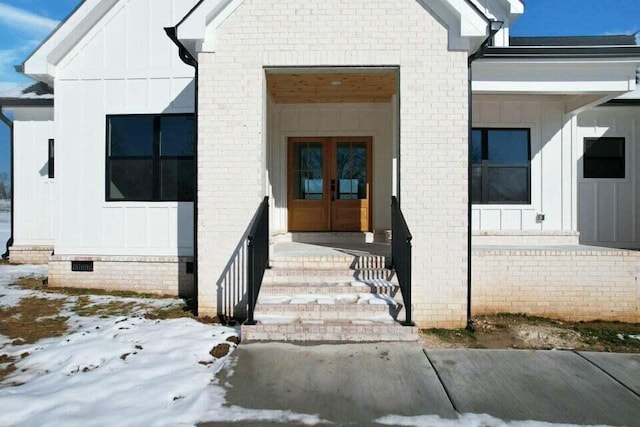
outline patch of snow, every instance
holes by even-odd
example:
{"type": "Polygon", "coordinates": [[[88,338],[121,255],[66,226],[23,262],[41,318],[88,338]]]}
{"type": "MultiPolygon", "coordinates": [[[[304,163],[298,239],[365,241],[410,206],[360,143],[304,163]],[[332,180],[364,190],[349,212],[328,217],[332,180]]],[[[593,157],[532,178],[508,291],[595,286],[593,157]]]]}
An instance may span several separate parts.
{"type": "Polygon", "coordinates": [[[358,319],[353,320],[352,323],[357,322],[368,322],[365,324],[378,323],[393,324],[395,321],[391,315],[386,313],[384,314],[372,314],[369,316],[364,316],[360,315],[358,319]]]}
{"type": "Polygon", "coordinates": [[[345,304],[349,304],[357,302],[359,296],[355,295],[349,294],[344,294],[342,295],[336,295],[335,297],[336,303],[345,304]]]}
{"type": "Polygon", "coordinates": [[[397,305],[397,302],[391,297],[387,295],[381,294],[375,294],[369,293],[367,294],[359,294],[359,298],[357,302],[359,304],[369,304],[390,305],[397,305]]]}
{"type": "Polygon", "coordinates": [[[553,423],[529,420],[521,421],[507,421],[496,418],[486,414],[478,414],[467,413],[461,414],[456,418],[450,419],[442,418],[436,415],[429,415],[410,417],[406,416],[390,415],[375,420],[377,424],[400,426],[431,427],[456,427],[460,426],[471,427],[578,427],[578,425],[568,424],[557,424],[553,423]]]}
{"type": "Polygon", "coordinates": [[[640,335],[628,335],[629,338],[633,339],[640,340],[640,335]]]}
{"type": "Polygon", "coordinates": [[[292,297],[288,296],[260,296],[259,299],[259,303],[264,304],[285,304],[290,302],[292,297]]]}
{"type": "Polygon", "coordinates": [[[291,324],[298,318],[294,316],[289,316],[267,315],[255,315],[254,319],[262,324],[269,325],[274,325],[291,324]]]}
{"type": "Polygon", "coordinates": [[[11,285],[18,277],[47,275],[46,266],[0,266],[0,305],[13,305],[26,297],[67,299],[66,307],[61,314],[69,317],[69,333],[61,337],[43,339],[33,344],[15,346],[7,342],[0,342],[0,353],[16,358],[15,371],[3,380],[3,384],[22,384],[10,387],[0,387],[0,426],[36,425],[41,426],[70,426],[103,425],[136,426],[140,425],[159,426],[193,425],[199,422],[251,420],[316,424],[322,422],[316,415],[296,414],[286,411],[251,410],[226,406],[224,385],[219,385],[215,375],[223,366],[235,347],[227,338],[238,335],[238,329],[223,326],[203,324],[188,318],[153,320],[144,317],[144,307],[170,307],[182,302],[176,299],[123,298],[108,296],[87,296],[93,304],[115,301],[136,303],[132,316],[122,317],[79,316],[71,309],[79,297],[20,289],[11,285]],[[215,358],[209,353],[213,347],[223,343],[230,346],[227,356],[215,358]]]}
{"type": "Polygon", "coordinates": [[[311,304],[316,302],[317,300],[317,296],[313,295],[296,295],[291,299],[290,303],[293,304],[311,304]]]}
{"type": "Polygon", "coordinates": [[[624,341],[625,339],[623,334],[619,333],[615,336],[617,336],[617,338],[624,341]]]}
{"type": "Polygon", "coordinates": [[[317,303],[323,305],[331,305],[336,304],[336,300],[334,297],[328,296],[318,296],[317,299],[317,303]]]}
{"type": "Polygon", "coordinates": [[[6,243],[10,237],[11,233],[11,218],[10,205],[6,206],[0,204],[0,254],[5,252],[5,247],[6,243]]]}

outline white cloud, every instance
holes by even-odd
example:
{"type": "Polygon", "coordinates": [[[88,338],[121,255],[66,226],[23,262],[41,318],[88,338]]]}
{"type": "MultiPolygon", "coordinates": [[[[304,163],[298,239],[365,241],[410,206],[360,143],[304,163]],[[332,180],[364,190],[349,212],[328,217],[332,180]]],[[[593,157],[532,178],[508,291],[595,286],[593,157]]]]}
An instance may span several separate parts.
{"type": "Polygon", "coordinates": [[[14,82],[0,81],[0,97],[5,96],[12,96],[19,89],[25,88],[24,87],[28,84],[26,83],[20,83],[14,82]]]}
{"type": "Polygon", "coordinates": [[[0,68],[9,67],[16,64],[20,61],[20,57],[24,54],[24,48],[12,48],[14,49],[0,50],[0,68]]]}
{"type": "Polygon", "coordinates": [[[39,32],[50,32],[57,26],[59,22],[55,20],[36,14],[26,10],[0,3],[0,22],[5,25],[18,29],[39,32]]]}

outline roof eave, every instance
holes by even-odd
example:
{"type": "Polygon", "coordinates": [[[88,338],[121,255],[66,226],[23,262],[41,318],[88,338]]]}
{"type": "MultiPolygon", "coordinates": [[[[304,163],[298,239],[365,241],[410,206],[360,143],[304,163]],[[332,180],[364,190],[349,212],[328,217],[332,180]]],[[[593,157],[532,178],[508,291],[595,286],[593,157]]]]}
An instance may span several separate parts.
{"type": "Polygon", "coordinates": [[[561,46],[555,47],[494,47],[488,48],[482,59],[559,59],[582,58],[636,58],[640,61],[640,46],[597,46],[565,47],[561,46]]]}
{"type": "Polygon", "coordinates": [[[19,98],[0,98],[0,106],[5,107],[54,107],[54,99],[52,98],[41,99],[19,98]]]}
{"type": "Polygon", "coordinates": [[[39,81],[51,84],[55,77],[55,67],[66,55],[86,34],[104,14],[116,4],[119,0],[83,0],[56,28],[27,58],[22,64],[17,66],[16,70],[39,81]]]}

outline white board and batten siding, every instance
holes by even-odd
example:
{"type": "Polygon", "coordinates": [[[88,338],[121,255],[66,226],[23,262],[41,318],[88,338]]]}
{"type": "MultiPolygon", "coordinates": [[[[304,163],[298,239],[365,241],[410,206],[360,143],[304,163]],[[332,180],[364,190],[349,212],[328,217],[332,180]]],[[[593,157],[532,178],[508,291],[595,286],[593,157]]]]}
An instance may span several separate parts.
{"type": "Polygon", "coordinates": [[[268,107],[269,132],[268,153],[268,192],[273,201],[271,209],[271,229],[274,234],[287,232],[287,141],[289,137],[322,137],[353,136],[372,137],[372,167],[373,175],[371,183],[373,191],[372,204],[372,230],[386,230],[391,228],[390,209],[393,182],[392,175],[394,158],[393,115],[395,103],[319,104],[276,104],[269,100],[268,107]]]}
{"type": "Polygon", "coordinates": [[[131,0],[118,2],[87,35],[58,65],[55,84],[57,152],[56,179],[61,183],[56,206],[59,219],[56,237],[56,254],[108,255],[189,256],[193,251],[193,203],[161,202],[105,202],[106,116],[114,114],[194,113],[194,69],[181,62],[175,47],[162,28],[175,25],[195,4],[196,0],[131,0]]]}
{"type": "Polygon", "coordinates": [[[640,175],[637,168],[640,163],[640,107],[599,107],[593,110],[580,114],[577,121],[578,183],[578,218],[581,243],[622,248],[640,248],[640,175]],[[584,139],[591,137],[625,137],[625,178],[617,179],[584,179],[582,155],[584,151],[584,139]]]}
{"type": "Polygon", "coordinates": [[[560,232],[573,230],[572,206],[571,125],[565,114],[564,98],[557,96],[489,95],[474,95],[473,110],[473,126],[493,128],[523,128],[530,129],[531,146],[531,203],[524,205],[519,204],[515,205],[472,205],[472,220],[473,230],[477,232],[560,232]],[[537,221],[536,214],[545,214],[545,221],[537,221]]]}
{"type": "Polygon", "coordinates": [[[54,236],[55,217],[53,210],[55,195],[55,179],[49,178],[48,161],[48,139],[54,139],[53,108],[15,108],[14,113],[14,159],[16,171],[14,178],[14,202],[13,213],[16,219],[14,226],[14,246],[53,246],[54,236]]]}

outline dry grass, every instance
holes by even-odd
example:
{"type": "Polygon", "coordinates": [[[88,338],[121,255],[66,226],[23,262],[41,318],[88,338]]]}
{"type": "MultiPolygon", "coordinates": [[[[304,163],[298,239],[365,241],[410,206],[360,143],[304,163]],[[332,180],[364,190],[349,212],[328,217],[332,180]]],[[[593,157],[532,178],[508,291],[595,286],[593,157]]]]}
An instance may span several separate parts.
{"type": "Polygon", "coordinates": [[[63,287],[57,288],[49,287],[46,278],[40,277],[25,277],[17,280],[15,284],[22,289],[35,290],[52,293],[62,294],[72,296],[98,295],[99,296],[110,296],[124,298],[162,299],[169,299],[174,297],[168,295],[164,295],[143,293],[138,293],[131,291],[125,291],[109,290],[82,288],[69,288],[63,287]]]}
{"type": "Polygon", "coordinates": [[[588,322],[568,322],[519,314],[497,314],[493,315],[478,316],[474,321],[476,331],[472,333],[462,329],[457,330],[427,329],[422,331],[425,345],[429,347],[454,348],[481,348],[500,349],[507,348],[530,349],[572,349],[584,351],[599,351],[640,353],[640,340],[630,338],[629,335],[640,335],[640,324],[598,321],[588,322]]]}
{"type": "Polygon", "coordinates": [[[65,302],[61,300],[50,300],[31,296],[21,299],[17,305],[10,307],[0,307],[0,334],[7,336],[13,340],[14,345],[33,343],[44,338],[62,336],[67,330],[67,318],[59,316],[60,311],[65,302]]]}
{"type": "Polygon", "coordinates": [[[80,316],[86,317],[93,316],[101,317],[124,316],[130,315],[133,310],[136,306],[136,302],[125,302],[116,300],[107,302],[96,303],[91,301],[90,297],[85,295],[77,298],[73,311],[80,316]]]}
{"type": "Polygon", "coordinates": [[[78,297],[73,309],[79,316],[97,316],[101,317],[120,316],[130,316],[133,311],[144,310],[146,319],[168,319],[188,317],[195,318],[192,310],[187,304],[166,308],[158,308],[147,305],[143,302],[129,301],[113,301],[96,303],[91,301],[90,296],[110,296],[118,298],[155,299],[168,299],[173,297],[161,295],[144,294],[127,291],[109,291],[97,289],[77,288],[52,288],[48,287],[46,278],[28,277],[16,280],[16,285],[22,289],[39,291],[78,297]]]}

